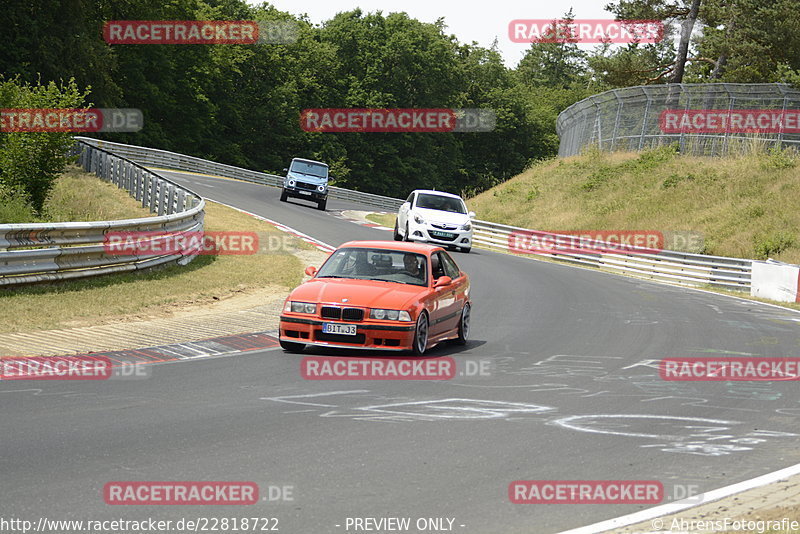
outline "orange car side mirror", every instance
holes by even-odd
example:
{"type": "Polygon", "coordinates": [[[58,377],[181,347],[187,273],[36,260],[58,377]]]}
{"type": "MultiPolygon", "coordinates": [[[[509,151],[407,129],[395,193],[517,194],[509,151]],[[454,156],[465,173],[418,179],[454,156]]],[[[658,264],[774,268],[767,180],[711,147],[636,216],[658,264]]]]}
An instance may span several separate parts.
{"type": "Polygon", "coordinates": [[[317,268],[313,266],[308,266],[305,270],[305,274],[309,276],[315,276],[317,272],[317,268]]]}
{"type": "Polygon", "coordinates": [[[442,276],[434,281],[434,286],[432,287],[436,288],[445,286],[449,285],[453,282],[452,281],[451,277],[447,276],[442,276]]]}

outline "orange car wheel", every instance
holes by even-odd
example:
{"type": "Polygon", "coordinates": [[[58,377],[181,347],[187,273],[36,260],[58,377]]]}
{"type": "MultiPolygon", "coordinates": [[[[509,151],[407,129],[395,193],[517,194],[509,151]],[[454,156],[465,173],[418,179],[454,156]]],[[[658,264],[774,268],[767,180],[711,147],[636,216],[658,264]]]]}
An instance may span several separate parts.
{"type": "Polygon", "coordinates": [[[429,333],[429,323],[427,313],[423,311],[420,314],[417,320],[413,342],[413,352],[418,355],[423,355],[427,348],[429,333]]]}
{"type": "Polygon", "coordinates": [[[458,329],[458,334],[457,343],[464,346],[467,342],[469,334],[470,322],[471,311],[471,307],[469,303],[467,303],[462,310],[461,316],[458,329]]]}

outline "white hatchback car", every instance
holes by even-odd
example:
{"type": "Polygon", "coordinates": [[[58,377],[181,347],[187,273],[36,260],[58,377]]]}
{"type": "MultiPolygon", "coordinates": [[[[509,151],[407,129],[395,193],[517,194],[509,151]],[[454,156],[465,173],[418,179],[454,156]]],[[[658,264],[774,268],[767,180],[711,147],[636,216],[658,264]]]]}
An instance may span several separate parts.
{"type": "Polygon", "coordinates": [[[473,231],[471,219],[475,216],[475,212],[469,212],[462,198],[457,195],[433,190],[416,190],[411,193],[406,201],[399,209],[394,230],[394,240],[430,242],[451,248],[458,248],[463,252],[470,252],[472,245],[472,239],[473,231]]]}

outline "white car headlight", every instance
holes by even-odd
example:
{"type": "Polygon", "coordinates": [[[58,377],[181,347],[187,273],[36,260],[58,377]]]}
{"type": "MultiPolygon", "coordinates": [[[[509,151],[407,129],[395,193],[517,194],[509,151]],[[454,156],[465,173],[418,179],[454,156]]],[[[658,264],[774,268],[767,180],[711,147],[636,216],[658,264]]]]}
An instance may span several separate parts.
{"type": "Polygon", "coordinates": [[[288,186],[290,187],[294,187],[296,182],[295,181],[294,179],[290,179],[288,182],[288,186]]]}
{"type": "Polygon", "coordinates": [[[317,188],[318,191],[320,192],[324,192],[325,190],[325,186],[323,185],[319,185],[317,188]]]}
{"type": "Polygon", "coordinates": [[[370,318],[373,319],[382,320],[403,321],[410,322],[411,320],[410,314],[406,311],[385,309],[372,309],[370,312],[370,318]]]}
{"type": "Polygon", "coordinates": [[[425,220],[421,217],[419,215],[415,214],[414,217],[414,221],[418,224],[424,224],[425,222],[425,220]]]}
{"type": "Polygon", "coordinates": [[[472,229],[472,226],[470,222],[468,222],[461,226],[462,230],[469,231],[472,229]]]}
{"type": "Polygon", "coordinates": [[[300,302],[296,301],[287,301],[283,310],[287,312],[299,313],[314,314],[316,313],[317,305],[313,303],[300,302]]]}

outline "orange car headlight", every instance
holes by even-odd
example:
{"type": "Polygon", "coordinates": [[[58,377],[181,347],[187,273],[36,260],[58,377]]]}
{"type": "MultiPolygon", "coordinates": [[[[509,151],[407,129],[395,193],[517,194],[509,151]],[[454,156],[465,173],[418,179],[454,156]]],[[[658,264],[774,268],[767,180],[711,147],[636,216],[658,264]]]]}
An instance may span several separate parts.
{"type": "Polygon", "coordinates": [[[404,321],[411,322],[411,317],[408,311],[402,310],[376,309],[371,309],[370,314],[371,319],[383,320],[404,321]]]}
{"type": "Polygon", "coordinates": [[[315,314],[318,306],[314,303],[310,303],[294,301],[287,301],[284,307],[284,311],[289,312],[298,313],[315,314]]]}

